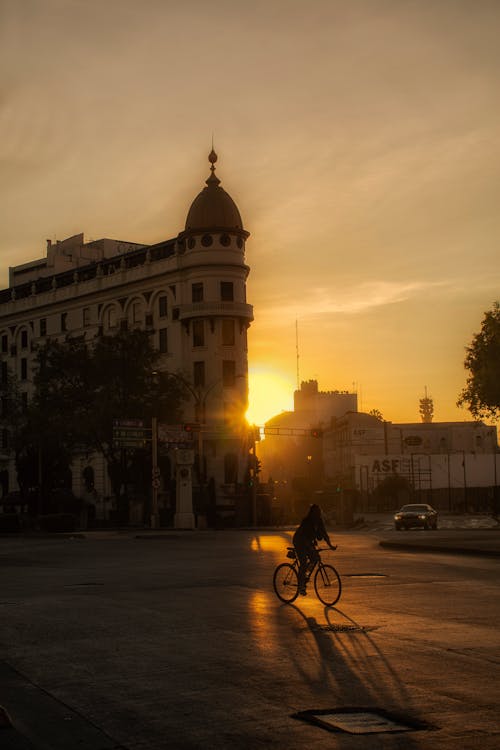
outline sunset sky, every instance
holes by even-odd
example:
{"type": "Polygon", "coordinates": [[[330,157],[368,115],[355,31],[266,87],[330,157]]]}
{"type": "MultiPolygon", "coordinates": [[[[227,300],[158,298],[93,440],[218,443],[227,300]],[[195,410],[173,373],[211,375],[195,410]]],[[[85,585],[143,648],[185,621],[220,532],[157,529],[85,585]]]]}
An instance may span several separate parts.
{"type": "Polygon", "coordinates": [[[150,243],[173,237],[183,228],[188,208],[209,174],[207,156],[214,136],[219,179],[238,205],[250,237],[247,244],[248,300],[254,307],[255,321],[249,331],[251,419],[258,423],[291,405],[297,377],[295,320],[298,324],[300,380],[317,379],[321,390],[358,390],[361,410],[379,409],[388,421],[419,421],[418,406],[426,385],[434,400],[436,421],[472,418],[454,405],[465,380],[464,349],[480,326],[483,314],[500,295],[500,2],[493,0],[263,0],[0,0],[1,109],[0,287],[8,285],[8,267],[44,256],[46,239],[61,239],[83,231],[87,240],[103,237],[150,243]]]}

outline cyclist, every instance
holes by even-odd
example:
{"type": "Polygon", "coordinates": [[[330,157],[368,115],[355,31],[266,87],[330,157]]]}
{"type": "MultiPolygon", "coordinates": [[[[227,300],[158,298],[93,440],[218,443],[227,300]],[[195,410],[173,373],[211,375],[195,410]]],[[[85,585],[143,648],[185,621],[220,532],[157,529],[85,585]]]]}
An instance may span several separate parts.
{"type": "Polygon", "coordinates": [[[293,544],[296,551],[299,563],[298,579],[299,587],[299,594],[306,595],[306,575],[308,559],[311,563],[316,563],[320,557],[316,549],[316,542],[323,539],[331,549],[335,550],[336,546],[331,543],[329,536],[326,530],[320,505],[312,504],[307,514],[301,522],[294,534],[293,539],[293,544]]]}

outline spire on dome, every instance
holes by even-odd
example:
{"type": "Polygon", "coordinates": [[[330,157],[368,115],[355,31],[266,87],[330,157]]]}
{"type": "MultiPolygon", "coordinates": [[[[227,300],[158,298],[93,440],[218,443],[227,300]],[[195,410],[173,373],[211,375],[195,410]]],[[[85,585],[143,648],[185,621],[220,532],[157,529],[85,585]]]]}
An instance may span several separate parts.
{"type": "Polygon", "coordinates": [[[219,158],[213,148],[213,138],[212,141],[212,148],[210,153],[208,159],[211,165],[210,169],[212,173],[206,181],[206,185],[213,184],[219,185],[220,181],[215,175],[215,164],[219,158]]]}

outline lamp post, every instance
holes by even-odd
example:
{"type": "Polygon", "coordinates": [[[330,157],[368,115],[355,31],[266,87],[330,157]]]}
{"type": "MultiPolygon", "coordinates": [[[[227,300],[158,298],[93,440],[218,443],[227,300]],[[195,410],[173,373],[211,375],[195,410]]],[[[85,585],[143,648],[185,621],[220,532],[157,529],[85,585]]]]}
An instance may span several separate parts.
{"type": "Polygon", "coordinates": [[[159,527],[158,496],[158,491],[160,484],[160,474],[158,466],[158,440],[157,417],[152,417],[151,428],[152,452],[152,502],[150,522],[150,526],[153,530],[159,527]]]}

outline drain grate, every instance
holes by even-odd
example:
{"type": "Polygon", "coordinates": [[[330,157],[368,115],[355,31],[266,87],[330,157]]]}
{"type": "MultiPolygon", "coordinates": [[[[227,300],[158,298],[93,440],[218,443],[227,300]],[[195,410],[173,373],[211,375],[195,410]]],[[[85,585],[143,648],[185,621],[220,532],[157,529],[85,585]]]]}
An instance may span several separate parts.
{"type": "Polygon", "coordinates": [[[333,624],[329,625],[321,625],[315,624],[309,626],[309,629],[313,631],[332,632],[340,633],[345,632],[367,632],[373,630],[378,629],[379,626],[369,626],[351,625],[341,624],[337,625],[333,624]]]}
{"type": "Polygon", "coordinates": [[[309,710],[296,713],[291,717],[311,723],[333,732],[343,732],[355,735],[360,735],[382,733],[396,733],[413,731],[429,730],[435,728],[422,721],[388,712],[382,709],[364,708],[340,708],[342,709],[318,710],[309,710]]]}
{"type": "Polygon", "coordinates": [[[66,584],[65,587],[85,587],[100,586],[104,586],[104,583],[100,582],[95,582],[89,581],[91,582],[83,582],[70,584],[66,584]]]}

